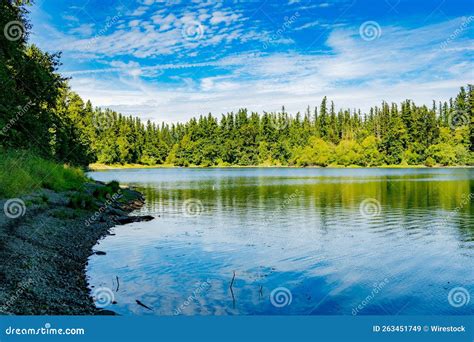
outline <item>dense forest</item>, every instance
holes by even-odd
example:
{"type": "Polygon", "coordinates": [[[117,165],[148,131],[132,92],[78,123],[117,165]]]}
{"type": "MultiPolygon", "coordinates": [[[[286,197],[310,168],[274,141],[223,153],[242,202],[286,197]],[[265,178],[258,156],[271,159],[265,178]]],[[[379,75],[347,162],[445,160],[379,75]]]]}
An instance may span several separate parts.
{"type": "Polygon", "coordinates": [[[474,104],[474,88],[468,85],[468,93],[463,87],[455,99],[432,107],[418,106],[408,100],[399,105],[384,103],[379,107],[374,107],[367,114],[352,110],[335,110],[335,106],[324,98],[320,106],[313,109],[308,108],[304,114],[289,115],[283,107],[279,113],[250,113],[244,109],[224,115],[219,119],[210,114],[184,123],[158,125],[149,121],[144,123],[135,117],[127,117],[106,109],[93,108],[90,102],[84,103],[78,95],[70,92],[64,92],[61,102],[63,112],[76,126],[81,143],[88,147],[83,155],[88,156],[90,162],[96,161],[107,164],[136,163],[149,165],[166,164],[181,166],[198,165],[205,166],[222,165],[289,165],[308,166],[349,165],[372,166],[387,164],[400,164],[453,165],[470,163],[471,133],[467,113],[472,111],[474,104]]]}
{"type": "Polygon", "coordinates": [[[324,97],[319,106],[307,108],[304,113],[288,114],[284,107],[277,113],[254,113],[241,108],[238,112],[223,114],[218,118],[210,114],[194,118],[185,123],[167,124],[141,121],[138,117],[125,116],[110,110],[93,107],[90,101],[86,102],[70,89],[66,79],[59,74],[60,53],[50,54],[27,42],[30,25],[27,20],[26,1],[2,1],[0,12],[1,28],[13,22],[21,23],[18,32],[0,36],[0,145],[4,149],[25,149],[34,151],[42,157],[64,163],[83,165],[94,163],[192,166],[265,165],[328,166],[433,165],[472,165],[474,161],[474,85],[462,86],[457,96],[448,101],[419,106],[408,99],[400,104],[384,102],[364,113],[355,109],[337,109],[333,102],[324,97]]]}

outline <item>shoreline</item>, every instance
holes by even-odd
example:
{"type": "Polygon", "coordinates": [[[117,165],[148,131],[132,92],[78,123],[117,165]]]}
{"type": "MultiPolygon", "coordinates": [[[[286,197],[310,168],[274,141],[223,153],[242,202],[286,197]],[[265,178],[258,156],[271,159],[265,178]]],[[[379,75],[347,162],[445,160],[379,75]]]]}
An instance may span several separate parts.
{"type": "Polygon", "coordinates": [[[306,166],[304,167],[300,166],[278,165],[256,165],[242,166],[238,165],[222,166],[195,166],[195,165],[186,167],[170,165],[156,165],[126,164],[122,165],[90,164],[88,167],[87,172],[115,170],[138,169],[217,169],[222,168],[220,169],[262,168],[269,168],[267,169],[276,168],[301,169],[439,169],[474,168],[473,165],[440,166],[434,166],[430,167],[423,165],[387,165],[370,167],[358,166],[329,166],[325,167],[317,166],[306,166]]]}
{"type": "MultiPolygon", "coordinates": [[[[133,222],[152,220],[152,216],[129,216],[131,212],[143,206],[145,200],[142,194],[129,188],[118,188],[113,195],[104,183],[86,183],[83,191],[55,192],[51,190],[43,189],[32,194],[23,196],[18,203],[23,203],[19,216],[14,218],[4,215],[0,216],[0,252],[2,260],[0,267],[0,315],[114,315],[114,311],[99,309],[94,303],[86,274],[89,256],[101,253],[94,248],[101,239],[110,234],[110,228],[133,222]]],[[[6,200],[0,200],[2,208],[6,205],[6,200]]]]}

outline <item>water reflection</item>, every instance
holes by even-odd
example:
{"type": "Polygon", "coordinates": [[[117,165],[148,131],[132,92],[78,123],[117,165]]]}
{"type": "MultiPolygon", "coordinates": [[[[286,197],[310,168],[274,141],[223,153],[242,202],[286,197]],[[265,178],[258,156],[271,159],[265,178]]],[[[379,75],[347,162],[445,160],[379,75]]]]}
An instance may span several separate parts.
{"type": "Polygon", "coordinates": [[[146,194],[147,204],[140,212],[159,216],[156,220],[114,228],[116,235],[104,239],[98,247],[108,255],[91,257],[88,273],[94,286],[112,286],[112,280],[119,276],[121,287],[115,294],[117,303],[108,308],[122,314],[153,314],[157,315],[188,314],[354,314],[354,308],[357,314],[474,314],[472,303],[456,308],[448,303],[448,293],[453,287],[461,286],[474,296],[474,241],[473,206],[469,195],[473,193],[474,169],[359,169],[347,170],[315,169],[147,169],[98,172],[90,174],[96,179],[106,181],[114,179],[136,186],[146,194]],[[277,287],[284,287],[291,292],[291,304],[280,307],[273,305],[269,295],[277,287]],[[370,197],[380,204],[378,215],[362,215],[359,204],[370,197]],[[186,215],[186,202],[191,199],[201,206],[198,214],[186,215]],[[152,307],[152,312],[136,304],[136,299],[152,307]],[[236,276],[230,291],[234,270],[236,276]]]}

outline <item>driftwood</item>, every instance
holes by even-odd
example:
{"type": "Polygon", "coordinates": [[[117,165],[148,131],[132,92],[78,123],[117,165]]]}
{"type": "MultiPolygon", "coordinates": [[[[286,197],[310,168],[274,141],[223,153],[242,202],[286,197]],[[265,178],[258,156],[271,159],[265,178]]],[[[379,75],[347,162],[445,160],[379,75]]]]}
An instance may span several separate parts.
{"type": "Polygon", "coordinates": [[[153,311],[153,309],[152,309],[138,300],[136,300],[136,303],[141,306],[151,311],[153,311]]]}
{"type": "Polygon", "coordinates": [[[115,222],[121,225],[137,222],[148,221],[150,221],[154,219],[154,217],[149,215],[144,215],[146,216],[121,216],[114,218],[115,222]]]}
{"type": "Polygon", "coordinates": [[[236,277],[235,271],[233,271],[233,277],[232,279],[229,287],[231,292],[233,303],[233,307],[235,310],[235,296],[233,290],[233,286],[235,279],[235,275],[236,277]]]}

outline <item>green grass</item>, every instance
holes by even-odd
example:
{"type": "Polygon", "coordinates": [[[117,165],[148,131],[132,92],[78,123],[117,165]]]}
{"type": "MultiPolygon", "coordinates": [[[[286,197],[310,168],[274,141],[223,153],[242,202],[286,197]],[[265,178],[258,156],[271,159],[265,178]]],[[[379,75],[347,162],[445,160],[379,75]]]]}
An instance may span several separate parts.
{"type": "Polygon", "coordinates": [[[80,190],[83,186],[87,179],[84,173],[81,169],[60,164],[47,160],[25,151],[7,151],[0,149],[0,198],[7,198],[30,193],[41,188],[47,188],[55,191],[80,190]]]}

